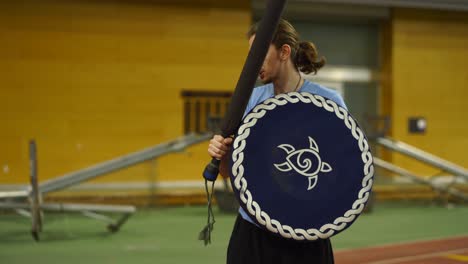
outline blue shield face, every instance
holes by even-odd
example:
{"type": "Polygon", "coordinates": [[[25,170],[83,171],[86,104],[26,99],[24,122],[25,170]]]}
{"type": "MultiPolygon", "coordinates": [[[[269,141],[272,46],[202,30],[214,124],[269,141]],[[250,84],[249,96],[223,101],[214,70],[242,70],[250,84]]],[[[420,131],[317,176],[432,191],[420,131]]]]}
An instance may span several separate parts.
{"type": "Polygon", "coordinates": [[[373,172],[372,157],[365,136],[347,111],[328,99],[307,93],[292,93],[272,98],[257,106],[245,118],[235,138],[232,159],[231,181],[241,206],[259,226],[284,237],[299,240],[312,240],[329,237],[342,231],[352,224],[365,206],[372,184],[373,172]]]}

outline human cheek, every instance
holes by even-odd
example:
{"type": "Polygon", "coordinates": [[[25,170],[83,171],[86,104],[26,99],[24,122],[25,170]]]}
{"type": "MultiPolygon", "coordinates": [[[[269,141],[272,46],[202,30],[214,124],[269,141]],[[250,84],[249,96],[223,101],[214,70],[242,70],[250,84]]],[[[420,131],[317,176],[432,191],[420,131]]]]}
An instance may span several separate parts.
{"type": "Polygon", "coordinates": [[[271,69],[271,61],[269,57],[267,56],[264,61],[263,66],[264,67],[262,67],[265,72],[269,72],[271,69]]]}

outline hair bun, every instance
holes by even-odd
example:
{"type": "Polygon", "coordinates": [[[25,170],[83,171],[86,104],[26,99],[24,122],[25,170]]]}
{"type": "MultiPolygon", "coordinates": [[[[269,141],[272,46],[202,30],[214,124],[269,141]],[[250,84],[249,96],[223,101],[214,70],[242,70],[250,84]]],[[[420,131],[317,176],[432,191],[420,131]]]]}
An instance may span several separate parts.
{"type": "Polygon", "coordinates": [[[324,57],[318,57],[318,53],[316,48],[314,44],[310,42],[306,41],[299,41],[298,43],[296,56],[295,57],[295,63],[299,70],[305,74],[309,74],[311,73],[316,74],[318,70],[324,66],[326,61],[324,57]]]}

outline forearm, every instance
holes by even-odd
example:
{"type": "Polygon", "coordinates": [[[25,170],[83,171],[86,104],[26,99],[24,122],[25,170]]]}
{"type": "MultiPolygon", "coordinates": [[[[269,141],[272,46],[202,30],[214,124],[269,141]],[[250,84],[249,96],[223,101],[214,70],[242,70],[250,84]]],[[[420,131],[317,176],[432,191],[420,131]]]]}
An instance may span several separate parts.
{"type": "Polygon", "coordinates": [[[229,177],[229,169],[230,171],[229,164],[229,155],[225,155],[221,160],[220,166],[219,169],[219,173],[220,173],[222,177],[227,178],[229,177]]]}
{"type": "Polygon", "coordinates": [[[232,138],[228,137],[229,138],[223,138],[223,137],[219,135],[215,135],[210,141],[210,143],[208,147],[208,152],[211,157],[219,160],[220,158],[219,174],[220,174],[225,178],[229,177],[229,160],[230,146],[232,143],[232,138]]]}

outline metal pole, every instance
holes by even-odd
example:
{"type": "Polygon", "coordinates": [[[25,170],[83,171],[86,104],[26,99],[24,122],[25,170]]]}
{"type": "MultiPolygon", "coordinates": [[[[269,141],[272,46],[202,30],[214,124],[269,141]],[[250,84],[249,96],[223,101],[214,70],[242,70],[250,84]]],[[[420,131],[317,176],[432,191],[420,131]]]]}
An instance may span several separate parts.
{"type": "Polygon", "coordinates": [[[460,166],[417,148],[407,144],[400,141],[393,140],[386,138],[378,138],[377,143],[387,148],[400,153],[416,159],[448,172],[456,176],[461,176],[468,179],[468,170],[460,166]]]}
{"type": "Polygon", "coordinates": [[[40,186],[41,193],[46,193],[56,191],[108,173],[140,163],[173,152],[179,152],[189,146],[209,139],[212,135],[208,133],[207,134],[195,135],[193,134],[185,136],[170,142],[165,143],[133,153],[123,156],[80,170],[66,174],[44,182],[40,186]]]}
{"type": "Polygon", "coordinates": [[[41,214],[42,214],[40,206],[40,196],[37,177],[37,156],[36,145],[35,140],[30,140],[29,147],[30,177],[30,181],[32,189],[31,195],[31,199],[30,204],[31,202],[31,210],[32,228],[31,232],[33,237],[37,242],[39,239],[39,234],[42,230],[42,225],[41,214]]]}
{"type": "Polygon", "coordinates": [[[468,196],[462,192],[450,187],[446,188],[440,186],[433,183],[429,180],[415,174],[409,171],[397,166],[385,161],[378,158],[374,157],[374,165],[378,166],[391,172],[393,172],[408,178],[415,182],[427,185],[438,191],[449,194],[453,196],[461,199],[466,202],[468,201],[468,196]]]}

